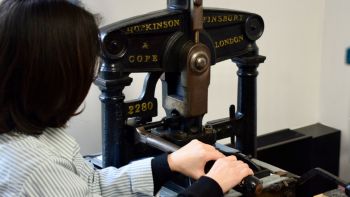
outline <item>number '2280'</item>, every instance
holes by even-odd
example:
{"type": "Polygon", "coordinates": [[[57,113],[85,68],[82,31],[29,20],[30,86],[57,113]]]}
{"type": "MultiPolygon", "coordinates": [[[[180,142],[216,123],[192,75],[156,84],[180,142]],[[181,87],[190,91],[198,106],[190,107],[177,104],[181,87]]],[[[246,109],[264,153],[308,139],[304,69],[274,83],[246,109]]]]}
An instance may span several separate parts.
{"type": "Polygon", "coordinates": [[[154,105],[152,102],[142,102],[144,103],[139,103],[132,105],[128,106],[128,114],[131,115],[143,112],[149,111],[153,109],[154,105]]]}

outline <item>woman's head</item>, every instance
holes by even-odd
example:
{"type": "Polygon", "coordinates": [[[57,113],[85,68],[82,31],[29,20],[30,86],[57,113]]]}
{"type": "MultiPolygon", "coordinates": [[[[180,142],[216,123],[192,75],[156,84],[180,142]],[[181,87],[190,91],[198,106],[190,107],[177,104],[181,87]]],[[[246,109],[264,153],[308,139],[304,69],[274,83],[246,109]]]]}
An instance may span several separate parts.
{"type": "Polygon", "coordinates": [[[62,127],[74,115],[86,96],[94,77],[97,56],[99,52],[98,29],[93,15],[81,8],[72,4],[65,0],[3,0],[0,6],[0,134],[14,129],[29,134],[38,134],[48,127],[62,127]]]}

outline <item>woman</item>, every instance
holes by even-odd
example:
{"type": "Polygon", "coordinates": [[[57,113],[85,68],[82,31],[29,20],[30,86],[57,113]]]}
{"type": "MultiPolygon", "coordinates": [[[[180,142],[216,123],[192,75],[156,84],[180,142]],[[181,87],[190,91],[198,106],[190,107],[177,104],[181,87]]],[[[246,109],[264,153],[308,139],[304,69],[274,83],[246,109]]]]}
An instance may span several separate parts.
{"type": "Polygon", "coordinates": [[[211,146],[195,140],[172,154],[149,158],[134,162],[119,169],[110,167],[97,171],[84,161],[79,151],[79,147],[73,138],[64,132],[67,121],[73,116],[79,114],[78,108],[82,103],[86,96],[96,73],[96,61],[99,51],[98,28],[92,14],[83,9],[64,0],[3,0],[0,5],[0,165],[0,196],[150,196],[155,195],[163,184],[175,173],[181,173],[197,180],[193,185],[182,192],[179,196],[221,196],[252,172],[246,164],[236,160],[235,156],[226,157],[211,146]],[[211,160],[217,160],[210,171],[205,175],[204,168],[206,162],[211,160]]]}

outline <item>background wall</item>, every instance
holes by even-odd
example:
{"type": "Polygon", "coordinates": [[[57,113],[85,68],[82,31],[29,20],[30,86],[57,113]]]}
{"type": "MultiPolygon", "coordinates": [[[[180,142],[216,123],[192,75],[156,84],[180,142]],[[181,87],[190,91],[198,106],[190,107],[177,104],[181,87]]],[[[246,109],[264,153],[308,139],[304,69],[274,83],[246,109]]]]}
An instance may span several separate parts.
{"type": "MultiPolygon", "coordinates": [[[[350,15],[346,10],[350,5],[346,0],[311,0],[307,1],[271,0],[258,1],[248,0],[204,0],[205,7],[214,7],[234,9],[257,13],[263,17],[265,22],[265,32],[258,42],[261,54],[267,56],[267,61],[259,66],[258,87],[258,135],[286,128],[297,128],[319,122],[342,130],[343,136],[341,175],[344,179],[350,180],[350,172],[345,169],[349,167],[349,126],[350,122],[349,77],[349,68],[344,65],[344,52],[350,40],[350,29],[345,25],[350,15]]],[[[209,112],[205,117],[205,121],[228,116],[228,105],[236,103],[236,67],[231,61],[226,61],[213,66],[209,94],[209,112]]],[[[81,146],[83,154],[99,152],[101,148],[101,129],[100,104],[98,98],[99,90],[93,85],[85,104],[85,111],[79,116],[70,121],[69,133],[76,137],[81,146]]],[[[149,0],[145,1],[135,0],[122,1],[118,0],[82,0],[87,8],[94,13],[98,13],[103,16],[102,25],[130,17],[165,8],[166,0],[149,0]]],[[[124,93],[128,99],[136,98],[141,90],[144,74],[133,75],[134,79],[132,86],[127,88],[124,93]]],[[[156,94],[160,95],[159,86],[156,94]]]]}
{"type": "Polygon", "coordinates": [[[350,100],[350,66],[345,64],[345,51],[350,45],[350,27],[343,24],[348,24],[350,17],[349,9],[350,7],[350,2],[346,0],[337,0],[335,1],[325,1],[324,25],[323,42],[324,40],[322,58],[321,76],[320,85],[321,89],[320,94],[320,122],[333,127],[340,129],[342,132],[341,158],[340,159],[341,164],[340,173],[341,177],[350,182],[350,100]]]}

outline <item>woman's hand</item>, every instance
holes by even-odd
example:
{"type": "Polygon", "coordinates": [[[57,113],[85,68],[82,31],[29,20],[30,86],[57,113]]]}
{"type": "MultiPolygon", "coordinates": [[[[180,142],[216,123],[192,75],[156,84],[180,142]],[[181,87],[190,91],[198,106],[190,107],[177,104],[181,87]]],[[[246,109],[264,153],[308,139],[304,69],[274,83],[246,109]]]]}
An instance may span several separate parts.
{"type": "Polygon", "coordinates": [[[225,193],[235,186],[239,184],[242,180],[244,178],[249,175],[253,175],[253,171],[251,170],[247,164],[239,160],[237,160],[235,156],[229,156],[227,157],[221,158],[216,161],[210,170],[205,176],[209,177],[213,179],[219,184],[223,191],[223,193],[225,193]]]}
{"type": "Polygon", "coordinates": [[[196,179],[196,180],[205,174],[204,169],[207,162],[211,160],[216,160],[220,158],[224,158],[225,157],[222,153],[217,150],[212,146],[201,142],[197,140],[192,140],[192,141],[178,150],[168,155],[168,162],[171,170],[181,173],[192,178],[196,179]]]}

